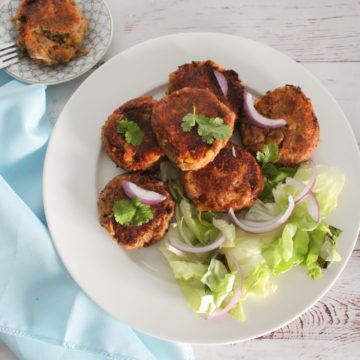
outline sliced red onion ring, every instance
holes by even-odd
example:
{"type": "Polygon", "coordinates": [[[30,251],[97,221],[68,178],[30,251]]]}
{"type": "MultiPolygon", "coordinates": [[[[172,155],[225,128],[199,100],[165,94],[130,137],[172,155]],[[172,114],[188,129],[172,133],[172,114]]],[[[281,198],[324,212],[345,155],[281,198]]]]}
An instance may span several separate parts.
{"type": "Polygon", "coordinates": [[[307,196],[303,199],[307,204],[307,207],[310,215],[317,224],[320,220],[320,207],[318,202],[315,196],[312,192],[309,192],[307,196]]]}
{"type": "Polygon", "coordinates": [[[142,203],[150,205],[156,204],[165,200],[166,196],[162,194],[152,191],[144,189],[133,183],[129,181],[123,179],[122,183],[122,187],[127,196],[130,198],[138,197],[141,201],[142,203]]]}
{"type": "Polygon", "coordinates": [[[211,314],[207,317],[208,320],[218,318],[224,315],[230,311],[236,305],[240,298],[242,293],[242,285],[243,281],[242,272],[239,264],[233,256],[229,255],[229,257],[235,265],[238,273],[238,285],[236,290],[233,296],[227,305],[222,309],[216,311],[211,314]]]}
{"type": "Polygon", "coordinates": [[[253,221],[240,219],[237,218],[233,209],[231,208],[228,213],[229,216],[234,224],[244,231],[252,233],[263,233],[271,231],[277,228],[286,222],[290,216],[295,206],[294,200],[292,196],[289,196],[288,199],[289,203],[288,207],[284,213],[279,215],[275,217],[271,220],[262,222],[253,221]]]}
{"type": "Polygon", "coordinates": [[[225,97],[227,96],[228,88],[228,84],[227,80],[224,75],[224,74],[214,69],[213,70],[214,74],[221,89],[221,90],[225,97]]]}
{"type": "Polygon", "coordinates": [[[174,236],[170,233],[169,236],[169,241],[172,246],[177,249],[185,252],[196,253],[201,253],[208,252],[217,248],[218,248],[222,245],[225,240],[225,236],[223,235],[222,235],[216,240],[212,243],[208,245],[195,247],[196,246],[190,246],[183,243],[177,241],[174,236]]]}
{"type": "Polygon", "coordinates": [[[310,166],[312,171],[311,178],[308,184],[306,185],[305,185],[298,181],[292,178],[288,178],[286,179],[286,183],[293,186],[298,188],[300,192],[294,199],[295,203],[296,204],[302,200],[311,190],[315,184],[317,176],[317,172],[315,163],[311,160],[309,160],[308,163],[310,166]]]}
{"type": "Polygon", "coordinates": [[[254,102],[252,95],[246,91],[244,91],[244,99],[243,104],[244,110],[250,122],[255,125],[261,128],[278,128],[283,126],[287,124],[287,122],[283,119],[273,119],[267,118],[262,115],[255,109],[254,102]]]}
{"type": "Polygon", "coordinates": [[[286,178],[286,183],[299,189],[300,193],[299,194],[295,199],[295,204],[297,204],[303,201],[307,202],[307,207],[310,215],[313,219],[315,221],[318,223],[320,220],[320,207],[318,202],[315,196],[311,190],[307,190],[306,194],[304,195],[303,196],[304,189],[305,191],[308,186],[306,186],[302,183],[292,178],[286,178]]]}

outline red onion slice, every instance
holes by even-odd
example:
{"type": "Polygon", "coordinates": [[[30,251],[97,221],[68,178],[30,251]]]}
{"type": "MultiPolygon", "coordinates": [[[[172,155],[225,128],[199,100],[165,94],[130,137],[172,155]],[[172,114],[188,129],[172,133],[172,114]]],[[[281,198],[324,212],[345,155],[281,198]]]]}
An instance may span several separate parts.
{"type": "Polygon", "coordinates": [[[224,315],[230,311],[236,305],[240,298],[242,293],[242,285],[243,281],[242,272],[239,264],[233,256],[229,255],[229,257],[235,265],[238,273],[238,285],[233,297],[231,299],[227,305],[222,309],[216,311],[211,314],[206,318],[210,320],[213,319],[218,318],[224,315]]]}
{"type": "Polygon", "coordinates": [[[311,178],[308,184],[306,185],[305,185],[298,181],[292,178],[288,178],[286,179],[286,183],[293,186],[298,188],[300,192],[294,199],[295,203],[297,203],[301,201],[311,190],[315,184],[317,176],[317,172],[315,163],[311,160],[309,160],[308,163],[310,166],[312,171],[311,178]]]}
{"type": "MultiPolygon", "coordinates": [[[[300,193],[299,194],[295,199],[295,204],[297,204],[303,201],[307,202],[307,207],[310,215],[313,219],[317,224],[320,220],[320,207],[318,202],[315,196],[311,190],[311,188],[307,189],[310,183],[306,186],[302,183],[292,178],[287,178],[286,183],[299,189],[300,193]],[[305,192],[306,189],[306,194],[305,192]]],[[[316,180],[316,175],[315,178],[316,180]]]]}
{"type": "Polygon", "coordinates": [[[320,207],[318,202],[315,196],[311,191],[303,200],[307,203],[307,207],[310,215],[317,224],[320,220],[320,207]]]}
{"type": "Polygon", "coordinates": [[[262,222],[253,221],[240,219],[237,218],[233,209],[231,208],[228,213],[229,216],[234,224],[244,231],[252,233],[263,233],[271,231],[277,228],[286,222],[290,216],[295,206],[294,200],[292,196],[289,196],[288,199],[289,203],[288,207],[284,213],[277,216],[271,220],[262,222]]]}
{"type": "Polygon", "coordinates": [[[244,99],[243,104],[244,110],[249,120],[252,124],[261,128],[278,128],[283,126],[287,124],[287,122],[283,119],[273,119],[267,118],[262,115],[255,109],[254,102],[252,95],[246,91],[244,91],[244,99]]]}
{"type": "Polygon", "coordinates": [[[122,187],[127,196],[130,198],[138,197],[142,203],[150,205],[156,204],[161,202],[165,200],[166,196],[162,194],[152,191],[144,189],[133,183],[129,181],[123,179],[122,183],[122,187]]]}
{"type": "Polygon", "coordinates": [[[170,232],[169,237],[169,241],[172,246],[177,249],[185,252],[196,253],[201,253],[208,252],[217,248],[218,248],[222,245],[225,240],[225,236],[223,235],[222,235],[216,240],[212,243],[208,245],[204,246],[198,246],[198,247],[187,245],[183,243],[177,241],[170,232]]]}
{"type": "Polygon", "coordinates": [[[225,97],[227,96],[228,88],[228,84],[227,80],[224,75],[224,74],[214,69],[213,70],[214,74],[221,89],[221,90],[225,97]]]}

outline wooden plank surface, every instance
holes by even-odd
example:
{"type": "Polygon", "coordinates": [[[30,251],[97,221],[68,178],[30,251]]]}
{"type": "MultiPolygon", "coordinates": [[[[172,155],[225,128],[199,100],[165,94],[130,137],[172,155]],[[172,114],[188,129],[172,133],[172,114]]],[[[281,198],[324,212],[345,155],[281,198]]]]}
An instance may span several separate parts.
{"type": "MultiPolygon", "coordinates": [[[[306,66],[331,92],[345,112],[354,130],[358,144],[360,140],[360,122],[358,118],[360,111],[360,0],[300,0],[296,1],[280,0],[273,1],[263,0],[250,1],[232,0],[137,0],[128,1],[107,0],[113,14],[115,29],[113,42],[106,56],[106,60],[123,49],[145,40],[174,32],[205,31],[224,32],[251,38],[271,46],[289,55],[306,66]]],[[[261,338],[238,344],[212,347],[194,346],[196,358],[200,360],[247,359],[359,359],[360,353],[360,240],[345,270],[329,293],[301,317],[284,327],[261,338]]],[[[86,75],[70,83],[48,88],[48,110],[50,118],[55,121],[64,104],[76,88],[86,77],[86,75]]],[[[0,343],[0,360],[15,359],[0,343]]]]}
{"type": "Polygon", "coordinates": [[[360,61],[360,2],[355,0],[301,0],[297,1],[281,0],[270,1],[264,0],[251,1],[227,0],[134,0],[130,1],[122,1],[115,7],[119,10],[114,14],[115,24],[115,34],[114,41],[121,41],[123,47],[127,47],[150,38],[177,32],[200,31],[213,31],[229,33],[251,38],[267,44],[291,56],[296,60],[313,62],[326,61],[360,61]]]}

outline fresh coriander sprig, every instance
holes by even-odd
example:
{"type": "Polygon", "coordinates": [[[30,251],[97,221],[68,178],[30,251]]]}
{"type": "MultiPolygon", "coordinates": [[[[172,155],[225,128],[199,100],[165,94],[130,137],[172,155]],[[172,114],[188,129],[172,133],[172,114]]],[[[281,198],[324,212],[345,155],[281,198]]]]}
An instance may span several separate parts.
{"type": "Polygon", "coordinates": [[[232,134],[230,127],[228,125],[224,124],[223,120],[219,117],[210,118],[204,115],[198,114],[196,113],[196,109],[197,108],[193,107],[193,112],[187,114],[182,118],[181,127],[184,132],[190,132],[195,125],[197,125],[197,134],[201,137],[202,141],[210,145],[216,140],[222,140],[226,138],[229,138],[232,134]]]}
{"type": "Polygon", "coordinates": [[[131,199],[124,199],[114,202],[112,210],[113,210],[114,217],[116,222],[122,225],[135,225],[139,226],[147,223],[153,219],[153,214],[151,209],[149,205],[143,204],[138,197],[131,199]]]}
{"type": "Polygon", "coordinates": [[[279,152],[278,145],[274,143],[272,143],[264,145],[262,151],[258,151],[256,154],[256,158],[258,162],[264,165],[270,162],[273,163],[277,162],[279,159],[279,152]]]}
{"type": "Polygon", "coordinates": [[[118,122],[117,132],[120,133],[125,134],[125,141],[135,146],[137,146],[141,144],[143,140],[144,136],[144,133],[140,128],[136,122],[123,118],[118,122]]]}

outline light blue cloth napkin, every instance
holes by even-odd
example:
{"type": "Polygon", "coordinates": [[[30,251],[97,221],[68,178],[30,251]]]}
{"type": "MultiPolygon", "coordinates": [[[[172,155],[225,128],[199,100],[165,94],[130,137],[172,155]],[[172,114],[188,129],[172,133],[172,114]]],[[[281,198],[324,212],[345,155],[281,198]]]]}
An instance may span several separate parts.
{"type": "Polygon", "coordinates": [[[0,322],[0,337],[20,359],[33,360],[90,360],[101,359],[152,360],[156,359],[173,360],[194,359],[191,346],[162,341],[137,332],[108,315],[88,298],[72,279],[57,256],[46,226],[42,201],[42,166],[51,126],[45,114],[45,85],[26,85],[16,81],[10,81],[4,73],[0,73],[0,322]]]}

